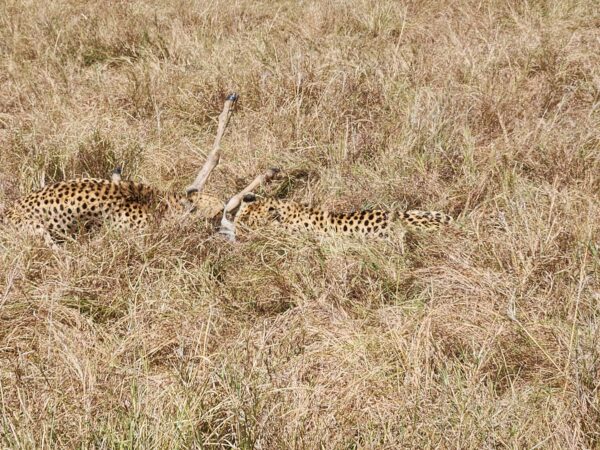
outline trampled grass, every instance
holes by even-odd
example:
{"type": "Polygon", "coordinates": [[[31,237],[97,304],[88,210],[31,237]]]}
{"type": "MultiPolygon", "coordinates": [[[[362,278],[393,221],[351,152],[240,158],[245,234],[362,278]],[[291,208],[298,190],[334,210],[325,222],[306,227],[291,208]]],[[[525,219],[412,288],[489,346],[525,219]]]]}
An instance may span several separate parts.
{"type": "Polygon", "coordinates": [[[0,5],[0,204],[4,204],[46,183],[82,175],[106,177],[115,165],[124,165],[124,177],[169,189],[181,189],[191,181],[210,149],[224,95],[236,90],[241,97],[222,144],[223,156],[206,189],[226,199],[267,167],[281,167],[290,175],[283,185],[265,188],[270,193],[339,209],[396,205],[449,212],[458,223],[444,232],[387,241],[285,234],[276,230],[256,233],[233,245],[215,236],[210,223],[170,223],[143,236],[120,235],[110,230],[55,251],[7,229],[0,231],[0,439],[4,448],[600,448],[600,10],[594,1],[402,1],[381,0],[281,1],[54,1],[4,0],[0,5]],[[489,225],[489,214],[502,217],[502,230],[489,225]]]}

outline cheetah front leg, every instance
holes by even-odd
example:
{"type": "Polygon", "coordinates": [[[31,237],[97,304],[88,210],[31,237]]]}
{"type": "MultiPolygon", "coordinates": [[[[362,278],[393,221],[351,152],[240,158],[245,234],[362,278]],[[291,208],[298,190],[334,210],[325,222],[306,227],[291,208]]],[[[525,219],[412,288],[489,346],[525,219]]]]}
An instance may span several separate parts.
{"type": "Polygon", "coordinates": [[[20,228],[29,236],[35,238],[41,238],[46,246],[50,247],[54,252],[60,248],[55,241],[50,233],[43,225],[43,224],[37,221],[27,221],[21,223],[20,228]]]}
{"type": "Polygon", "coordinates": [[[281,171],[277,168],[271,168],[264,173],[258,176],[245,188],[237,194],[232,197],[227,203],[223,211],[219,233],[225,236],[229,240],[233,242],[236,240],[236,231],[234,222],[228,219],[227,214],[230,213],[240,206],[241,202],[245,195],[249,194],[262,184],[269,182],[273,178],[281,171]]]}

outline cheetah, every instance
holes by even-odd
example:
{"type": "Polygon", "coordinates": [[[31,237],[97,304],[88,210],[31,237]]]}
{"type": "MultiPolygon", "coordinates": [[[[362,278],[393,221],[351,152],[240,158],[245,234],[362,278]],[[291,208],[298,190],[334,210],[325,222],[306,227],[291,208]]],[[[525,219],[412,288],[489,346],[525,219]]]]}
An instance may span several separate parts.
{"type": "MultiPolygon", "coordinates": [[[[54,248],[57,241],[61,241],[68,236],[75,236],[81,231],[89,231],[108,221],[117,229],[142,230],[167,218],[187,216],[204,219],[212,219],[222,211],[227,211],[226,204],[216,197],[201,193],[209,176],[220,160],[220,141],[223,136],[234,105],[238,98],[237,94],[231,93],[226,99],[219,117],[217,133],[213,147],[194,181],[183,193],[165,192],[144,184],[122,180],[120,167],[114,170],[110,179],[80,178],[63,181],[49,185],[18,200],[6,211],[2,218],[2,223],[42,236],[46,242],[54,248]]],[[[259,176],[243,191],[233,198],[238,198],[275,174],[276,170],[270,170],[267,174],[259,176]]]]}
{"type": "Polygon", "coordinates": [[[321,208],[315,208],[292,201],[271,198],[257,199],[254,194],[250,193],[244,196],[233,221],[234,229],[240,226],[251,229],[255,229],[270,224],[278,224],[289,230],[305,230],[315,232],[332,232],[345,235],[360,235],[378,237],[386,237],[391,230],[393,224],[399,223],[404,230],[427,230],[436,229],[449,224],[453,221],[452,217],[442,212],[413,210],[402,212],[388,211],[379,209],[358,211],[346,213],[331,212],[321,208]]]}
{"type": "Polygon", "coordinates": [[[49,243],[63,240],[68,236],[75,236],[81,231],[89,231],[106,222],[110,222],[117,229],[126,229],[141,230],[168,217],[182,215],[190,215],[198,218],[209,219],[216,217],[223,209],[224,203],[216,197],[201,193],[196,189],[188,189],[186,193],[165,192],[144,184],[121,180],[120,171],[116,170],[110,179],[82,178],[63,181],[49,185],[16,201],[8,210],[4,217],[4,222],[8,224],[42,236],[49,243]]]}

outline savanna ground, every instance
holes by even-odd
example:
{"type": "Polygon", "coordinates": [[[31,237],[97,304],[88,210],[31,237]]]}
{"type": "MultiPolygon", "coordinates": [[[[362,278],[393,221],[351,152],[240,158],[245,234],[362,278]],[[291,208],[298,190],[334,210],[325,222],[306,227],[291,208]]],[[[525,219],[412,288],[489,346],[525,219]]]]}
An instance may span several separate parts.
{"type": "Polygon", "coordinates": [[[0,204],[4,204],[46,183],[82,175],[106,177],[114,165],[123,164],[125,177],[167,189],[181,189],[192,180],[212,143],[224,96],[233,89],[242,96],[223,142],[223,158],[207,187],[225,199],[269,166],[288,170],[286,182],[265,189],[267,193],[342,209],[392,205],[448,211],[458,220],[455,228],[407,240],[402,254],[400,240],[366,242],[360,239],[289,235],[272,229],[232,245],[213,235],[212,226],[202,222],[166,225],[143,236],[119,235],[111,229],[53,252],[40,243],[8,230],[0,231],[0,437],[3,448],[414,448],[600,448],[600,202],[600,14],[596,1],[435,1],[337,0],[318,2],[228,0],[155,2],[3,0],[0,4],[0,204]],[[501,212],[504,229],[487,226],[487,216],[501,212]]]}

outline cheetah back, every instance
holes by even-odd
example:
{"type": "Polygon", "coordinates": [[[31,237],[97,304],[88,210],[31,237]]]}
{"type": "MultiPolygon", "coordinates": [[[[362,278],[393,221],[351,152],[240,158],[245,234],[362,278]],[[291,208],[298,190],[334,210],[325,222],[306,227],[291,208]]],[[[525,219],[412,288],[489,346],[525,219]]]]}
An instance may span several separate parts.
{"type": "Polygon", "coordinates": [[[196,211],[200,217],[212,217],[221,211],[223,203],[213,197],[199,194],[195,191],[189,195],[162,192],[146,185],[126,181],[83,178],[55,183],[18,200],[8,212],[5,218],[8,223],[17,226],[25,227],[42,234],[46,232],[55,238],[74,234],[81,230],[88,230],[97,226],[106,221],[110,221],[117,229],[145,229],[151,222],[161,218],[168,211],[179,213],[186,211],[191,212],[196,211]]]}

